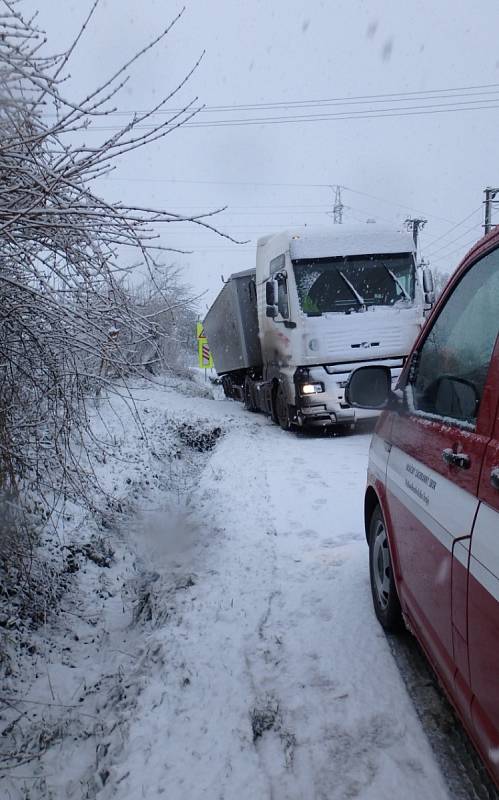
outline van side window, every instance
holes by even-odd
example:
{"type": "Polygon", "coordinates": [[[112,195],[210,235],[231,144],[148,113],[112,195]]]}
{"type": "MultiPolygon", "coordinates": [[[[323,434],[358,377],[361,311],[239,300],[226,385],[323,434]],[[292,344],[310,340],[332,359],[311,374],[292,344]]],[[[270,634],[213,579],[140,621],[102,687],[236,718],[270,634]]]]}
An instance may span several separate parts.
{"type": "Polygon", "coordinates": [[[491,358],[499,331],[499,247],[472,265],[455,288],[433,325],[419,352],[415,372],[407,389],[415,411],[432,416],[442,417],[470,424],[475,424],[491,358]]]}

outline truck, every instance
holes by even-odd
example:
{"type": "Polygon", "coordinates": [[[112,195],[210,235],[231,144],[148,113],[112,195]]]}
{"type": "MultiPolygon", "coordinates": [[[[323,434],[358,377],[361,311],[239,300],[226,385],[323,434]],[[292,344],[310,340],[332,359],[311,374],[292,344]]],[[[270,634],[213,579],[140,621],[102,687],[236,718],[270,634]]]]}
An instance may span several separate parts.
{"type": "Polygon", "coordinates": [[[415,244],[407,230],[380,228],[376,223],[360,226],[333,225],[328,228],[311,228],[284,231],[260,238],[257,243],[256,266],[231,275],[208,311],[203,323],[217,373],[227,397],[243,401],[248,411],[263,411],[284,429],[321,427],[352,429],[359,418],[377,415],[372,411],[358,411],[350,406],[345,397],[345,388],[353,370],[369,364],[389,367],[394,383],[397,379],[434,298],[431,270],[417,266],[415,244]]]}

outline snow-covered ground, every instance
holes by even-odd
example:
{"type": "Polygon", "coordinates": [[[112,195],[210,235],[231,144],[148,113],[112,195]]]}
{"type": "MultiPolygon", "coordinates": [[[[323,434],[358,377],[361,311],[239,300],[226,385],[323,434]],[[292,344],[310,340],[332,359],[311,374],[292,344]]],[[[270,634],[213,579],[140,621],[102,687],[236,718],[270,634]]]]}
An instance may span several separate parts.
{"type": "Polygon", "coordinates": [[[136,391],[145,429],[137,429],[125,404],[115,404],[116,414],[95,415],[95,428],[119,458],[103,455],[97,469],[122,504],[100,518],[84,518],[61,534],[71,538],[72,583],[61,601],[61,611],[33,634],[33,645],[12,668],[3,716],[1,797],[26,800],[84,798],[136,800],[163,796],[169,800],[379,800],[386,797],[448,799],[443,779],[382,632],[371,609],[362,505],[369,437],[366,433],[330,438],[298,436],[281,431],[263,416],[249,414],[238,404],[210,394],[203,385],[170,381],[167,386],[144,386],[136,391]]]}

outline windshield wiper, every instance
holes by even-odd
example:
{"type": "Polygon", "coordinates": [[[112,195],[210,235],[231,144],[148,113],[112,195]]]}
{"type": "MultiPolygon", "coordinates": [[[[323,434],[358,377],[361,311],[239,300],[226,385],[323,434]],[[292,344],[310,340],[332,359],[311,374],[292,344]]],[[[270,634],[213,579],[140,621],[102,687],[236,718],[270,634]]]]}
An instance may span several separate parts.
{"type": "Polygon", "coordinates": [[[362,296],[358,292],[352,284],[339,269],[338,273],[351,290],[359,304],[364,308],[366,304],[362,296]]]}
{"type": "Polygon", "coordinates": [[[394,273],[389,268],[384,262],[380,262],[385,269],[402,292],[406,300],[412,302],[412,299],[402,284],[394,273]]]}

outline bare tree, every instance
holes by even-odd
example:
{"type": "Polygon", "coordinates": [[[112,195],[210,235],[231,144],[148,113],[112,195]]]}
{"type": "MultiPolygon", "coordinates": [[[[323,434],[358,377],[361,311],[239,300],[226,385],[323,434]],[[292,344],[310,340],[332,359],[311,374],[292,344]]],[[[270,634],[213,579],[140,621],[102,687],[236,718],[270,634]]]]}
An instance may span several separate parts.
{"type": "Polygon", "coordinates": [[[172,267],[153,280],[148,275],[141,284],[129,289],[128,293],[136,315],[140,316],[150,329],[150,335],[146,338],[137,340],[133,331],[123,327],[121,331],[121,347],[126,349],[124,356],[126,363],[141,365],[144,372],[155,375],[165,370],[178,370],[188,357],[190,352],[194,354],[194,334],[197,316],[195,309],[195,301],[189,288],[182,284],[180,272],[172,267]]]}
{"type": "Polygon", "coordinates": [[[46,56],[46,40],[32,20],[24,19],[17,0],[0,0],[0,489],[15,490],[24,482],[36,488],[50,505],[56,495],[81,494],[83,482],[92,478],[82,470],[79,454],[90,436],[86,399],[110,384],[110,376],[125,376],[144,365],[144,350],[156,351],[161,319],[174,315],[186,297],[172,301],[172,293],[165,290],[164,253],[157,230],[166,224],[189,222],[218,232],[208,218],[217,211],[189,217],[157,209],[110,204],[91,190],[92,183],[111,169],[116,159],[166,136],[194,115],[195,98],[155,124],[155,115],[180,91],[199,62],[179,84],[150,111],[133,115],[119,130],[92,147],[84,143],[85,130],[96,120],[114,110],[112,103],[128,79],[129,69],[153,47],[159,47],[178,18],[99,86],[76,100],[65,95],[65,70],[100,0],[95,0],[72,45],[62,55],[46,56]],[[138,263],[147,276],[149,296],[145,305],[130,300],[126,277],[138,263]],[[126,252],[133,253],[134,265],[123,267],[126,252]]]}

